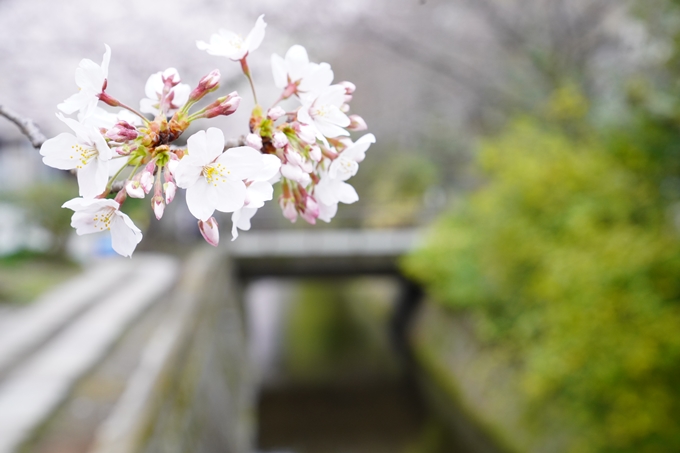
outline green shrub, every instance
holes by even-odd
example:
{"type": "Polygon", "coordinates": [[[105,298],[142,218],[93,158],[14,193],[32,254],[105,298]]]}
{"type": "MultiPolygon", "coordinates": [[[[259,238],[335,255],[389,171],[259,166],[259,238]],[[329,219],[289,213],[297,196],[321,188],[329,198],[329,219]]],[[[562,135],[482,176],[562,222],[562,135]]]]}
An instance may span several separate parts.
{"type": "Polygon", "coordinates": [[[525,416],[538,427],[551,413],[579,432],[569,452],[680,452],[680,277],[680,242],[677,229],[658,180],[650,154],[625,139],[607,140],[593,136],[575,138],[548,126],[525,121],[513,125],[504,135],[483,144],[478,160],[488,183],[436,224],[426,246],[405,261],[405,268],[447,306],[473,314],[479,339],[507,352],[521,369],[522,387],[533,409],[525,416]]]}

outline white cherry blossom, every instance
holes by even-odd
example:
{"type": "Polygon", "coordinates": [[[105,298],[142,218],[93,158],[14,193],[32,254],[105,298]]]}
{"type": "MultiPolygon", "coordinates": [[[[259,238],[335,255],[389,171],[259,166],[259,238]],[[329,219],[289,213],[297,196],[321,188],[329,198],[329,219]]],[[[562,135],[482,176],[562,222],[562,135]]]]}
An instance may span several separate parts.
{"type": "Polygon", "coordinates": [[[252,178],[263,165],[263,155],[252,148],[244,146],[229,149],[224,152],[224,136],[221,130],[214,128],[210,128],[206,131],[200,131],[191,136],[188,140],[188,152],[180,161],[174,171],[174,176],[178,187],[187,189],[186,195],[187,205],[191,213],[200,220],[207,221],[213,214],[215,210],[223,212],[232,212],[240,208],[244,205],[246,197],[246,186],[243,181],[252,178]]]}
{"type": "Polygon", "coordinates": [[[42,145],[40,153],[43,157],[43,162],[50,167],[65,170],[78,169],[77,174],[80,195],[87,198],[92,198],[100,194],[105,190],[109,175],[109,163],[113,154],[99,130],[91,124],[83,124],[57,113],[58,118],[68,125],[76,134],[63,133],[47,141],[42,145]]]}
{"type": "Polygon", "coordinates": [[[356,174],[358,170],[358,163],[362,162],[365,158],[365,152],[372,143],[375,143],[375,136],[372,134],[366,134],[359,139],[353,144],[347,147],[331,164],[329,168],[329,178],[338,179],[345,181],[356,174]]]}
{"type": "Polygon", "coordinates": [[[117,201],[110,199],[91,199],[75,198],[64,203],[62,207],[70,209],[74,211],[70,225],[75,228],[78,235],[94,233],[110,230],[112,248],[119,254],[126,257],[131,256],[135,248],[142,238],[142,233],[134,224],[130,218],[119,210],[120,206],[117,201]]]}
{"type": "Polygon", "coordinates": [[[314,194],[319,203],[329,206],[341,202],[347,204],[351,204],[355,202],[359,199],[355,189],[349,184],[339,179],[334,179],[324,173],[316,186],[314,194]]]}
{"type": "Polygon", "coordinates": [[[76,71],[75,76],[76,83],[79,88],[79,92],[69,97],[62,103],[56,107],[67,115],[78,111],[85,116],[90,116],[93,112],[99,99],[99,95],[104,91],[108,74],[108,70],[111,54],[111,50],[109,46],[105,44],[105,51],[101,65],[98,65],[89,59],[82,59],[76,71]]]}
{"type": "Polygon", "coordinates": [[[238,237],[238,232],[237,228],[245,231],[250,229],[250,220],[255,214],[260,207],[264,206],[266,201],[272,200],[273,196],[273,183],[277,182],[280,178],[279,171],[281,167],[281,162],[279,158],[273,155],[262,155],[262,166],[247,182],[246,195],[244,206],[232,213],[232,241],[238,237]]]}
{"type": "Polygon", "coordinates": [[[263,19],[264,15],[260,15],[255,25],[245,39],[233,32],[221,28],[218,33],[211,35],[210,44],[203,41],[197,41],[197,47],[201,50],[205,50],[211,55],[224,56],[234,61],[239,61],[245,58],[251,52],[257,49],[260,45],[264,37],[265,33],[266,24],[263,19]]]}
{"type": "Polygon", "coordinates": [[[304,124],[314,126],[317,132],[317,138],[325,142],[325,137],[332,138],[340,136],[346,136],[350,133],[343,128],[350,125],[350,119],[339,109],[344,102],[345,88],[339,85],[332,85],[311,101],[304,104],[298,112],[297,117],[298,121],[304,124]]]}
{"type": "Polygon", "coordinates": [[[334,75],[332,70],[329,64],[325,63],[318,64],[310,62],[305,48],[300,45],[294,45],[286,52],[285,59],[274,53],[271,58],[272,68],[275,85],[280,88],[286,90],[285,97],[295,94],[302,96],[307,95],[317,95],[327,88],[332,82],[334,75]]]}
{"type": "Polygon", "coordinates": [[[181,107],[188,101],[191,91],[191,87],[187,84],[180,83],[180,77],[178,71],[174,68],[169,68],[164,71],[158,72],[151,75],[148,79],[145,86],[145,95],[147,96],[140,101],[140,112],[147,113],[157,116],[163,109],[168,116],[181,107]],[[173,80],[174,85],[170,88],[165,99],[165,106],[161,106],[160,103],[165,86],[164,80],[173,80]]]}

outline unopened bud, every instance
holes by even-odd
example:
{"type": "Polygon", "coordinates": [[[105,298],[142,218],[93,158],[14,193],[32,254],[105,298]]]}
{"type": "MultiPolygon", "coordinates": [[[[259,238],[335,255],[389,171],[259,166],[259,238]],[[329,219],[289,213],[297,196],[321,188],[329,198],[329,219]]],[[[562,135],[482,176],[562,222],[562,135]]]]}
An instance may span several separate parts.
{"type": "Polygon", "coordinates": [[[349,112],[350,108],[349,104],[345,103],[340,106],[340,111],[344,113],[345,113],[349,112]]]}
{"type": "Polygon", "coordinates": [[[216,90],[219,86],[220,76],[220,72],[217,68],[208,74],[203,77],[199,82],[197,87],[192,91],[190,95],[189,100],[195,102],[203,98],[206,94],[216,90]]]}
{"type": "Polygon", "coordinates": [[[217,246],[219,242],[219,235],[218,224],[214,217],[212,217],[206,221],[198,220],[198,226],[200,231],[203,237],[207,243],[213,246],[217,246]]]}
{"type": "MultiPolygon", "coordinates": [[[[169,173],[169,174],[174,175],[176,169],[179,164],[180,160],[177,157],[175,153],[171,153],[170,158],[168,162],[166,167],[169,173]]],[[[167,177],[166,175],[166,180],[168,180],[167,177]]]]}
{"type": "Polygon", "coordinates": [[[314,127],[310,125],[300,124],[302,123],[296,123],[295,129],[299,138],[306,143],[311,144],[316,143],[316,135],[314,127]]]}
{"type": "Polygon", "coordinates": [[[353,114],[354,115],[349,115],[350,123],[350,124],[347,128],[348,130],[353,131],[360,131],[365,130],[367,129],[367,125],[366,123],[361,116],[353,114]]]}
{"type": "Polygon", "coordinates": [[[115,142],[123,142],[127,141],[134,140],[139,134],[136,128],[132,125],[125,121],[121,120],[106,132],[105,137],[115,142]]]}
{"type": "Polygon", "coordinates": [[[286,110],[279,106],[276,106],[268,110],[267,116],[273,121],[275,121],[286,114],[286,110]]]}
{"type": "Polygon", "coordinates": [[[320,147],[317,145],[312,145],[309,150],[309,155],[311,159],[317,162],[319,162],[320,161],[322,157],[322,153],[320,147]]]}
{"type": "Polygon", "coordinates": [[[305,206],[304,211],[300,212],[300,216],[306,221],[314,226],[319,215],[319,207],[315,200],[311,196],[307,196],[305,202],[305,206]]]}
{"type": "Polygon", "coordinates": [[[292,199],[288,199],[280,198],[280,205],[283,212],[283,216],[293,223],[297,220],[297,212],[294,203],[292,199]]]}
{"type": "Polygon", "coordinates": [[[152,198],[152,207],[157,220],[161,219],[163,215],[165,207],[165,203],[162,197],[158,195],[157,195],[152,198]]]}
{"type": "Polygon", "coordinates": [[[141,186],[140,182],[134,180],[128,182],[125,186],[125,190],[130,198],[144,198],[145,194],[144,190],[141,186]]]}
{"type": "Polygon", "coordinates": [[[165,200],[167,204],[170,204],[173,200],[175,196],[176,192],[176,184],[173,182],[166,182],[163,184],[163,188],[165,195],[165,200]]]}
{"type": "Polygon", "coordinates": [[[149,193],[153,187],[154,182],[154,178],[153,173],[145,170],[141,174],[139,181],[145,193],[149,193]]]}
{"type": "Polygon", "coordinates": [[[259,135],[251,133],[246,136],[245,141],[246,146],[248,146],[257,150],[261,150],[263,146],[262,138],[259,135]]]}
{"type": "Polygon", "coordinates": [[[139,147],[136,145],[123,144],[125,145],[113,148],[116,153],[122,156],[127,156],[131,154],[134,151],[139,147]]]}
{"type": "Polygon", "coordinates": [[[356,89],[356,85],[351,82],[347,81],[344,81],[339,84],[345,88],[345,93],[348,95],[352,95],[356,89]]]}
{"type": "Polygon", "coordinates": [[[288,139],[284,133],[279,131],[274,134],[272,139],[272,143],[276,149],[284,148],[289,143],[288,139]]]}
{"type": "Polygon", "coordinates": [[[236,92],[233,92],[228,95],[224,97],[220,98],[212,104],[207,107],[203,117],[208,118],[212,118],[221,115],[229,115],[235,112],[240,104],[241,98],[236,92]]]}

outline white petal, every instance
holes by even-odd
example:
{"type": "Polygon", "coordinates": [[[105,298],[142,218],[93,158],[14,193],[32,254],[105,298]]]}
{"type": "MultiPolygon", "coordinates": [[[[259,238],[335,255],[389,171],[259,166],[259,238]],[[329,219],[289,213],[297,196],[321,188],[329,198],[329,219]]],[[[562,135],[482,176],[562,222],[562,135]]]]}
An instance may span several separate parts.
{"type": "Polygon", "coordinates": [[[108,77],[108,72],[111,55],[111,49],[107,44],[103,44],[105,45],[105,54],[104,52],[101,68],[102,73],[105,79],[108,77]]]}
{"type": "Polygon", "coordinates": [[[77,86],[83,90],[87,90],[97,94],[101,93],[104,80],[104,78],[101,67],[89,59],[82,59],[77,70],[76,68],[75,78],[77,86]]]}
{"type": "Polygon", "coordinates": [[[330,86],[334,77],[334,74],[329,64],[325,63],[320,63],[322,64],[313,66],[299,85],[299,89],[302,91],[314,94],[319,94],[330,86]]]}
{"type": "Polygon", "coordinates": [[[184,155],[183,159],[188,157],[198,165],[206,165],[210,163],[207,147],[207,142],[206,131],[201,130],[189,137],[187,141],[187,147],[188,155],[184,155]]]}
{"type": "Polygon", "coordinates": [[[183,106],[188,101],[191,91],[191,87],[187,84],[179,84],[173,88],[174,96],[172,103],[179,108],[183,106]]]}
{"type": "Polygon", "coordinates": [[[279,88],[284,89],[288,85],[287,72],[286,65],[284,59],[278,55],[272,54],[271,58],[272,72],[274,80],[275,86],[279,88]]]}
{"type": "Polygon", "coordinates": [[[195,184],[200,179],[203,168],[202,164],[197,166],[189,156],[184,156],[174,168],[173,173],[177,186],[181,188],[187,189],[195,184]]]}
{"type": "Polygon", "coordinates": [[[230,173],[226,176],[233,180],[242,180],[251,179],[262,168],[262,154],[250,147],[246,146],[227,149],[221,156],[217,158],[216,162],[223,164],[230,173]]]}
{"type": "Polygon", "coordinates": [[[106,188],[108,180],[108,162],[102,162],[95,158],[93,158],[89,163],[77,171],[77,178],[79,186],[79,193],[82,197],[89,198],[93,198],[101,194],[106,188]]]}
{"type": "Polygon", "coordinates": [[[158,102],[162,93],[164,85],[162,79],[162,72],[158,72],[151,75],[147,80],[145,86],[145,94],[148,99],[158,102]]]}
{"type": "Polygon", "coordinates": [[[110,226],[112,247],[118,254],[127,257],[131,256],[137,245],[142,239],[142,233],[134,224],[130,218],[125,214],[117,210],[112,221],[110,226]]]}
{"type": "Polygon", "coordinates": [[[78,140],[73,134],[63,133],[55,137],[47,140],[41,147],[40,153],[43,157],[43,162],[47,165],[54,168],[65,170],[76,168],[79,162],[79,154],[75,153],[73,147],[78,146],[78,140]]]}
{"type": "Polygon", "coordinates": [[[318,219],[326,222],[330,222],[337,212],[338,206],[337,202],[336,204],[326,205],[322,203],[318,203],[319,211],[318,219]]]}
{"type": "Polygon", "coordinates": [[[225,141],[223,132],[220,129],[212,127],[213,128],[208,128],[205,135],[206,139],[206,152],[207,150],[206,158],[208,159],[208,163],[212,162],[222,154],[224,150],[224,145],[225,141]]]}
{"type": "Polygon", "coordinates": [[[309,61],[306,49],[300,45],[293,45],[287,52],[285,58],[288,73],[292,81],[296,81],[302,79],[307,73],[309,69],[309,61]]]}
{"type": "Polygon", "coordinates": [[[249,179],[253,181],[268,181],[272,178],[279,172],[281,165],[281,160],[277,156],[269,154],[261,155],[262,165],[257,172],[249,179]]]}
{"type": "Polygon", "coordinates": [[[222,212],[232,212],[244,206],[246,194],[246,185],[241,181],[228,180],[218,182],[216,187],[213,188],[216,192],[215,203],[215,209],[222,212]]]}
{"type": "Polygon", "coordinates": [[[339,108],[344,102],[346,89],[341,85],[332,85],[322,93],[319,96],[316,101],[316,105],[333,105],[339,108]]]}
{"type": "Polygon", "coordinates": [[[247,200],[247,207],[254,208],[258,208],[264,206],[264,202],[267,201],[272,200],[273,196],[273,186],[269,183],[265,181],[259,181],[251,184],[247,187],[246,202],[247,200]]]}
{"type": "Polygon", "coordinates": [[[62,205],[62,208],[67,208],[76,211],[92,208],[95,210],[102,209],[106,207],[110,207],[118,210],[120,206],[119,203],[114,200],[110,199],[96,199],[76,198],[73,199],[69,200],[62,205]]]}
{"type": "Polygon", "coordinates": [[[260,45],[265,35],[265,30],[267,25],[263,19],[264,15],[260,15],[258,18],[254,27],[248,35],[245,40],[245,46],[247,52],[251,52],[257,49],[260,45]]]}
{"type": "Polygon", "coordinates": [[[363,136],[359,139],[352,145],[343,151],[341,155],[346,158],[351,159],[357,162],[362,162],[365,158],[365,153],[371,144],[375,143],[376,140],[373,134],[370,133],[363,136]]]}
{"type": "Polygon", "coordinates": [[[298,110],[297,117],[298,121],[306,125],[313,125],[314,123],[313,119],[312,118],[309,113],[309,105],[304,105],[298,110]]]}
{"type": "Polygon", "coordinates": [[[80,140],[82,142],[87,143],[91,143],[90,138],[90,132],[85,125],[71,118],[66,118],[62,113],[57,113],[56,116],[70,128],[74,131],[76,135],[80,140]]]}
{"type": "Polygon", "coordinates": [[[232,215],[232,241],[238,237],[238,232],[237,228],[246,231],[250,230],[251,226],[251,220],[256,213],[258,209],[250,207],[245,207],[236,211],[232,215]]]}
{"type": "Polygon", "coordinates": [[[320,181],[315,188],[314,195],[317,200],[320,204],[331,205],[338,203],[338,199],[330,183],[331,180],[327,177],[322,177],[320,181]]]}
{"type": "Polygon", "coordinates": [[[153,100],[146,98],[140,99],[140,111],[143,113],[148,113],[155,116],[160,112],[159,107],[158,109],[159,104],[159,100],[153,100]]]}
{"type": "Polygon", "coordinates": [[[87,92],[83,91],[79,91],[79,92],[71,96],[58,105],[57,108],[61,111],[67,114],[71,114],[75,112],[83,109],[87,106],[90,101],[90,99],[94,94],[87,92]]]}
{"type": "Polygon", "coordinates": [[[353,187],[349,184],[344,182],[338,181],[335,185],[336,194],[339,201],[346,204],[351,204],[355,202],[359,199],[358,195],[353,187]]]}
{"type": "Polygon", "coordinates": [[[215,192],[211,189],[213,189],[204,178],[199,178],[199,180],[193,185],[186,190],[186,200],[190,213],[200,220],[207,221],[212,215],[215,209],[216,199],[215,192]]]}
{"type": "Polygon", "coordinates": [[[350,136],[349,132],[344,129],[336,124],[332,122],[328,121],[323,118],[316,117],[314,124],[321,134],[327,137],[331,138],[341,136],[350,136]]]}

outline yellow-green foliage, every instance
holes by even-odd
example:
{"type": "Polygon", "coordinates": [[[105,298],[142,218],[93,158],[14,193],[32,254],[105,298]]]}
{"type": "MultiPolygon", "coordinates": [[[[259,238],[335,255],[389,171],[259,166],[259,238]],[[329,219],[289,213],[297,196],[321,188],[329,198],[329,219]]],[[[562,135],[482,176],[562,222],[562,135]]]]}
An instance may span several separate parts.
{"type": "Polygon", "coordinates": [[[522,386],[533,407],[526,420],[539,429],[545,417],[556,417],[577,431],[570,452],[680,452],[680,243],[678,230],[659,193],[660,182],[646,172],[645,153],[631,145],[619,144],[626,152],[616,152],[595,137],[577,138],[525,121],[512,126],[508,132],[482,146],[479,163],[487,179],[485,186],[436,225],[426,247],[407,259],[405,267],[449,307],[475,313],[479,338],[510,352],[522,371],[522,386]]]}

